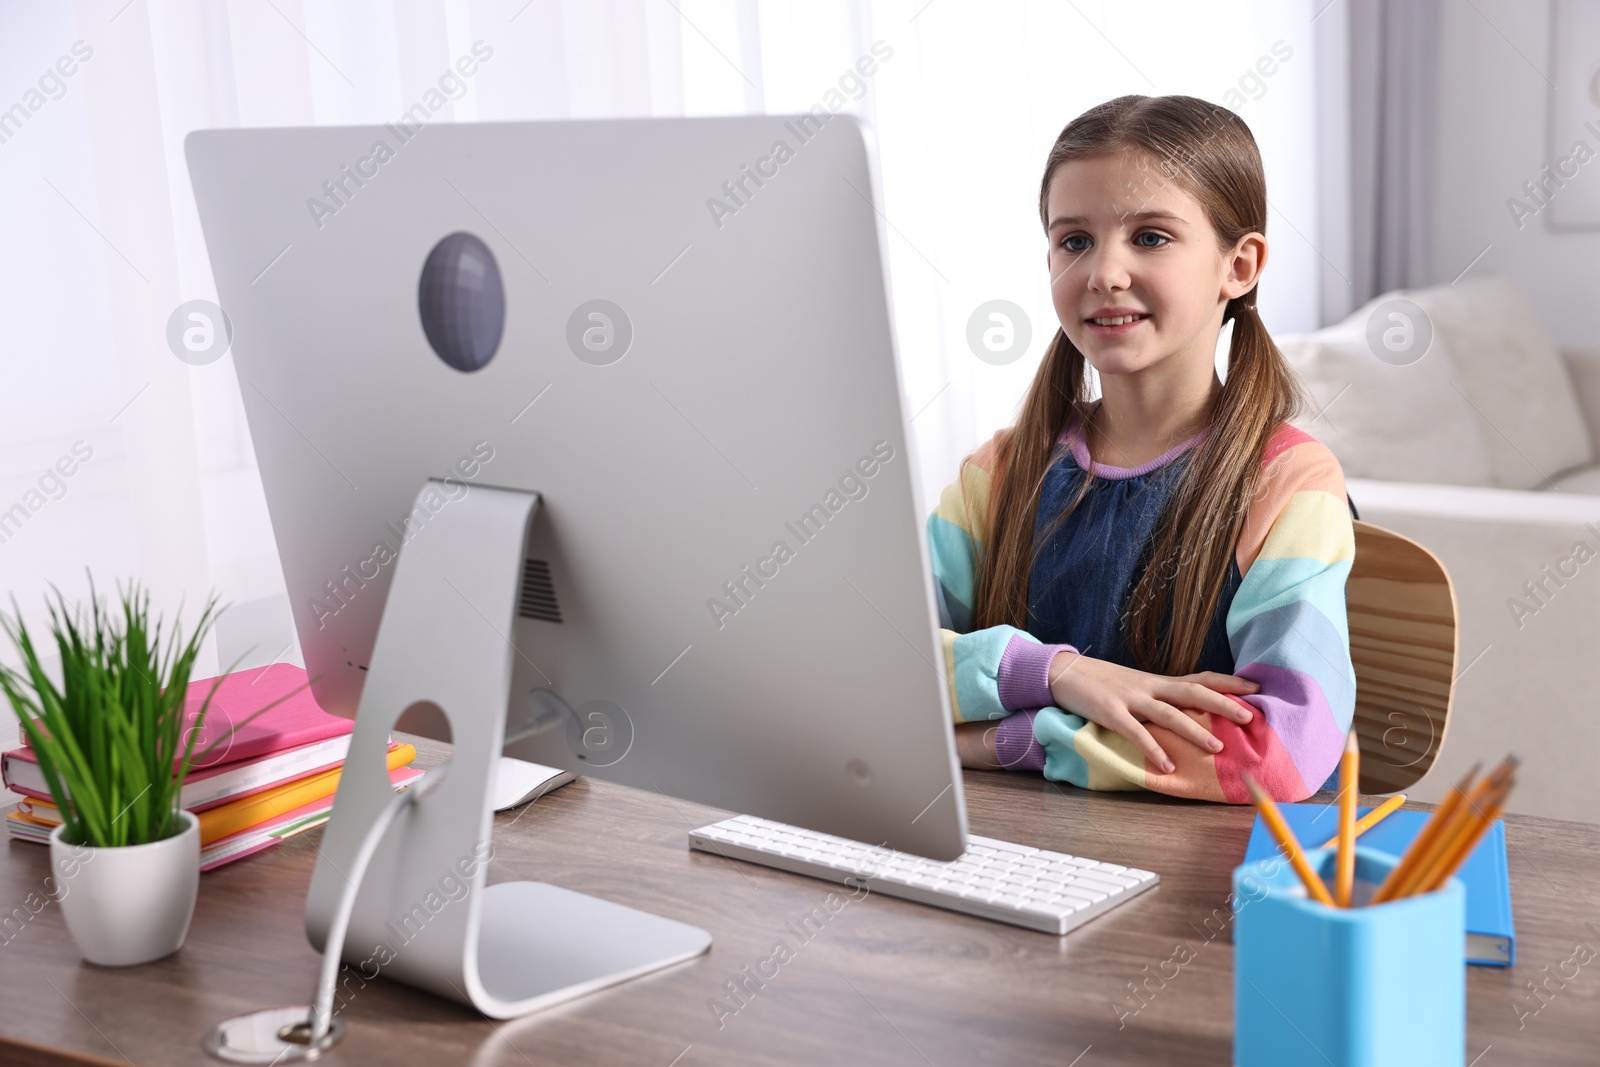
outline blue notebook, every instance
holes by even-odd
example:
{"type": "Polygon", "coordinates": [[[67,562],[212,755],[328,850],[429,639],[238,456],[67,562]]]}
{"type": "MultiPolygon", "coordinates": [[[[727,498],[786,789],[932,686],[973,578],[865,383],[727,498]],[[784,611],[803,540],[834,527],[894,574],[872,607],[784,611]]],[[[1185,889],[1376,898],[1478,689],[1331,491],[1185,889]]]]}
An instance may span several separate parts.
{"type": "MultiPolygon", "coordinates": [[[[1466,963],[1507,967],[1514,963],[1514,932],[1506,855],[1504,822],[1497,820],[1456,874],[1466,888],[1466,963]]],[[[1398,810],[1358,837],[1358,845],[1400,857],[1430,817],[1430,812],[1398,810]]],[[[1296,837],[1308,850],[1321,844],[1336,834],[1336,809],[1328,804],[1281,804],[1277,805],[1296,837]]],[[[1243,862],[1267,858],[1278,849],[1258,814],[1243,862]]],[[[1372,809],[1358,808],[1358,819],[1372,809]]]]}

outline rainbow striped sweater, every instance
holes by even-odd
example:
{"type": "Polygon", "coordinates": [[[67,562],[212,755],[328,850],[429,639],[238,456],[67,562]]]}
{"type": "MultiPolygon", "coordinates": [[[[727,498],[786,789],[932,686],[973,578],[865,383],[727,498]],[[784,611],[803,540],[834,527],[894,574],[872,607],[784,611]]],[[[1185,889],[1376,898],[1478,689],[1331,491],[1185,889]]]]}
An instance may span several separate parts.
{"type": "Polygon", "coordinates": [[[1117,733],[1053,706],[1046,671],[1057,651],[1069,650],[1134,666],[1116,622],[1137,577],[1137,564],[1165,500],[1187,464],[1189,450],[1208,430],[1138,468],[1122,468],[1091,461],[1076,424],[1061,436],[1066,448],[1046,476],[1035,530],[1041,533],[1090,468],[1094,482],[1085,500],[1041,551],[1030,578],[1028,631],[1007,625],[971,629],[973,591],[988,526],[991,479],[1003,429],[964,460],[957,481],[946,488],[927,525],[952,711],[957,722],[1001,720],[996,739],[1001,762],[1012,769],[1038,768],[1047,778],[1099,790],[1145,789],[1186,797],[1234,803],[1249,802],[1243,774],[1250,773],[1278,800],[1299,801],[1316,791],[1336,768],[1354,712],[1355,680],[1350,658],[1344,591],[1355,551],[1342,470],[1326,445],[1285,423],[1273,433],[1263,459],[1263,475],[1238,539],[1235,557],[1198,669],[1233,673],[1261,684],[1258,693],[1233,697],[1255,711],[1246,725],[1190,710],[1224,744],[1213,756],[1154,723],[1145,724],[1177,768],[1168,774],[1147,766],[1141,750],[1117,733]]]}

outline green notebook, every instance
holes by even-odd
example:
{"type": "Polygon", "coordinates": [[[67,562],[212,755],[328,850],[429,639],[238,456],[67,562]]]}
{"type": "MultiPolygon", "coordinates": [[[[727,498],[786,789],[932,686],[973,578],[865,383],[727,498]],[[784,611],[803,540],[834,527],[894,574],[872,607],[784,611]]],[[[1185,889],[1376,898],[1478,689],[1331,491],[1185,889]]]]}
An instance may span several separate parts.
{"type": "MultiPolygon", "coordinates": [[[[1514,935],[1503,819],[1496,821],[1455,875],[1466,887],[1466,963],[1508,967],[1514,963],[1514,935]]],[[[1357,838],[1357,845],[1400,857],[1431,816],[1428,812],[1403,810],[1394,812],[1357,838]]],[[[1314,848],[1335,835],[1337,826],[1336,809],[1328,804],[1278,804],[1288,825],[1305,848],[1314,848]]],[[[1275,842],[1258,814],[1243,862],[1267,858],[1278,850],[1275,842]]],[[[1358,808],[1358,819],[1372,809],[1358,808]]]]}

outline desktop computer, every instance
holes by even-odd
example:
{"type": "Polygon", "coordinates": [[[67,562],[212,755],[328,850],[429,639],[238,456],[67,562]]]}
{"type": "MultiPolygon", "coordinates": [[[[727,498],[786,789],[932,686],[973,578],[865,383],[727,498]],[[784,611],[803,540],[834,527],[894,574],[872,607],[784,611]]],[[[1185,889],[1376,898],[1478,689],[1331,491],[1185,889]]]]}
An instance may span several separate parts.
{"type": "MultiPolygon", "coordinates": [[[[793,826],[826,841],[864,842],[935,863],[962,859],[968,841],[911,433],[895,350],[879,186],[870,130],[852,115],[806,115],[196,131],[185,141],[187,158],[305,663],[320,705],[357,723],[307,899],[307,933],[325,956],[317,1003],[324,1004],[342,951],[360,961],[386,946],[381,973],[506,1019],[696,956],[710,946],[705,930],[539,882],[487,883],[494,765],[505,754],[737,812],[756,823],[695,833],[693,845],[759,857],[762,827],[793,826]],[[420,789],[394,799],[382,755],[394,728],[450,739],[452,756],[420,789]]],[[[312,1054],[338,1035],[325,1007],[290,1038],[312,1054]]],[[[239,1061],[263,1019],[249,1018],[208,1048],[239,1061]]],[[[275,1016],[290,1031],[308,1018],[303,1005],[275,1016]]]]}
{"type": "Polygon", "coordinates": [[[393,949],[384,973],[506,1018],[706,950],[705,932],[535,882],[485,884],[491,765],[504,753],[670,795],[944,860],[965,851],[965,810],[952,738],[912,442],[894,348],[878,187],[869,130],[852,115],[784,116],[195,131],[186,141],[187,158],[301,646],[318,703],[357,724],[307,902],[307,932],[322,947],[346,889],[354,893],[346,941],[364,960],[380,942],[393,949]],[[375,835],[389,798],[382,743],[395,727],[450,738],[453,756],[424,794],[375,835]],[[468,888],[400,946],[394,933],[453,871],[468,888]],[[350,869],[365,852],[366,876],[351,890],[350,869]]]}

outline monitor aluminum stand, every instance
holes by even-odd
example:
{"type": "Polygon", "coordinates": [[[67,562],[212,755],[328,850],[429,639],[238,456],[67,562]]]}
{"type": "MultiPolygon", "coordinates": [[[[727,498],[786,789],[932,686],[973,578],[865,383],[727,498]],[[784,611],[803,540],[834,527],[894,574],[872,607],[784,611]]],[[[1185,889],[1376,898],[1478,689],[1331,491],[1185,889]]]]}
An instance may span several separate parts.
{"type": "Polygon", "coordinates": [[[381,971],[397,979],[467,1003],[493,1018],[512,1018],[701,954],[712,939],[701,929],[544,883],[508,882],[486,887],[487,862],[471,862],[486,853],[493,825],[493,772],[503,748],[515,650],[510,641],[528,533],[539,499],[535,493],[479,487],[433,516],[426,530],[401,547],[350,743],[359,763],[346,765],[307,900],[307,932],[320,950],[345,880],[343,874],[367,830],[393,796],[384,758],[391,729],[404,711],[421,700],[435,703],[452,724],[453,752],[442,779],[402,816],[377,849],[351,919],[350,942],[365,960],[379,943],[388,942],[395,956],[381,971]],[[446,890],[458,881],[466,885],[466,896],[452,902],[446,890]]]}
{"type": "MultiPolygon", "coordinates": [[[[520,1016],[701,955],[711,946],[708,931],[543,882],[486,883],[493,815],[493,771],[505,743],[514,649],[510,641],[528,533],[540,499],[534,492],[478,487],[439,512],[398,554],[332,815],[324,835],[307,900],[306,925],[311,942],[328,956],[314,1003],[324,1014],[322,1030],[307,1047],[309,1008],[269,1009],[283,1025],[263,1034],[264,1012],[223,1023],[206,1043],[219,1058],[258,1063],[244,1046],[268,1037],[315,1056],[339,1038],[326,1019],[338,956],[502,1019],[520,1016]],[[419,703],[434,705],[450,721],[453,749],[449,763],[429,771],[415,800],[398,803],[384,760],[390,733],[403,713],[419,703]]],[[[576,721],[576,714],[552,692],[546,690],[512,713],[514,736],[576,721]]]]}

